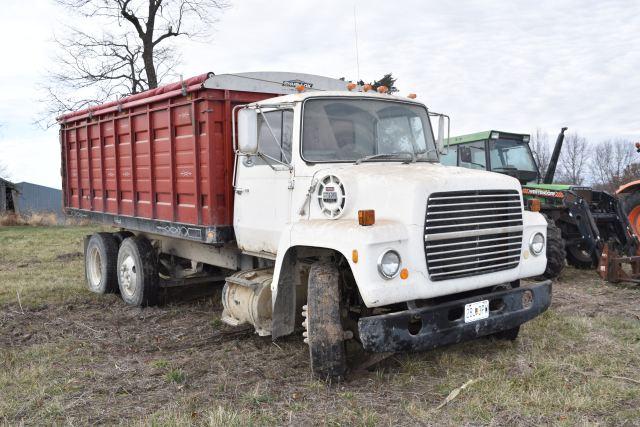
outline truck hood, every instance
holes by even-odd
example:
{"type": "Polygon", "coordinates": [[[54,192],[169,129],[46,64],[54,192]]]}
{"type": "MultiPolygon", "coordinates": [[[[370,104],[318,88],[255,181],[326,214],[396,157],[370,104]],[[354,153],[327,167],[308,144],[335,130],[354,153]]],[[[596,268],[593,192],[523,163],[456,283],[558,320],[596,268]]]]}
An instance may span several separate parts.
{"type": "MultiPolygon", "coordinates": [[[[520,192],[521,186],[517,179],[502,174],[456,167],[444,166],[440,164],[422,162],[406,164],[377,162],[371,163],[353,164],[327,167],[316,171],[313,178],[319,181],[330,175],[337,177],[343,186],[345,205],[340,218],[357,218],[357,211],[363,209],[375,209],[377,218],[381,218],[401,221],[407,224],[423,224],[427,199],[430,194],[443,191],[467,191],[472,190],[511,189],[520,192]]],[[[321,208],[313,209],[318,203],[312,203],[310,214],[312,218],[324,218],[321,208]]]]}

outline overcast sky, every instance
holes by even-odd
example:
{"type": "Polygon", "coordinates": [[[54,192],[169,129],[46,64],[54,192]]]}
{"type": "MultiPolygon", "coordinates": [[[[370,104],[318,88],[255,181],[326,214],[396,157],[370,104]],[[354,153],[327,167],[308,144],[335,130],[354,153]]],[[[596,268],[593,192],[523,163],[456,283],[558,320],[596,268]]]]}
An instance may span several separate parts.
{"type": "MultiPolygon", "coordinates": [[[[354,33],[353,5],[356,4],[360,58],[360,77],[368,82],[388,72],[393,72],[401,95],[413,92],[433,110],[451,115],[453,135],[490,129],[529,133],[539,127],[548,132],[552,141],[563,124],[594,142],[618,136],[640,141],[640,1],[396,1],[332,0],[282,1],[230,0],[233,6],[222,14],[209,43],[181,42],[183,60],[177,72],[187,77],[205,72],[292,71],[357,79],[354,33]]],[[[66,18],[50,0],[2,0],[0,31],[0,161],[8,165],[13,180],[60,187],[58,129],[43,130],[32,124],[41,108],[37,86],[46,72],[53,47],[50,41],[66,18]]]]}

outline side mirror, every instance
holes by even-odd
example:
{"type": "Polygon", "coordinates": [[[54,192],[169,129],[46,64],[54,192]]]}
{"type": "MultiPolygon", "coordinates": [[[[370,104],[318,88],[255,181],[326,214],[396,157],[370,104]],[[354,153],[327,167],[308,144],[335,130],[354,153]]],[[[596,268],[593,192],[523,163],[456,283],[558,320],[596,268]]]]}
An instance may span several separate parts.
{"type": "Polygon", "coordinates": [[[444,141],[445,129],[445,125],[444,116],[440,114],[438,121],[437,147],[439,153],[444,154],[445,154],[445,145],[444,141]]]}
{"type": "Polygon", "coordinates": [[[257,153],[258,149],[257,114],[255,109],[243,108],[238,111],[238,149],[241,154],[253,154],[257,153]]]}

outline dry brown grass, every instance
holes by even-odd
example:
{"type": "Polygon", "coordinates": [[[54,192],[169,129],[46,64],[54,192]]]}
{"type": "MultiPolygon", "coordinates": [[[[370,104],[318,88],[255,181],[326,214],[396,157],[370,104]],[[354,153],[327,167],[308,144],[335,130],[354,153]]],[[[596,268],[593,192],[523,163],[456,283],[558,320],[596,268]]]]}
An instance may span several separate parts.
{"type": "Polygon", "coordinates": [[[25,219],[20,216],[13,213],[7,213],[5,214],[1,214],[0,217],[0,226],[14,226],[25,225],[25,219]]]}
{"type": "Polygon", "coordinates": [[[19,215],[12,213],[0,215],[0,226],[22,226],[26,225],[33,226],[55,226],[60,224],[61,220],[53,213],[31,213],[24,215],[19,215]]]}
{"type": "Polygon", "coordinates": [[[166,295],[171,304],[144,309],[125,306],[117,295],[97,296],[84,290],[81,250],[81,237],[93,230],[89,228],[23,226],[0,229],[0,329],[0,423],[40,425],[62,424],[221,425],[640,425],[640,371],[640,287],[605,284],[594,273],[568,269],[561,282],[554,285],[554,302],[548,313],[525,325],[515,344],[484,339],[423,353],[396,355],[377,365],[372,371],[353,373],[345,383],[328,385],[309,376],[308,349],[298,335],[275,343],[247,331],[220,324],[219,287],[180,291],[166,295]],[[451,392],[471,380],[475,380],[446,405],[438,409],[451,392]]]}

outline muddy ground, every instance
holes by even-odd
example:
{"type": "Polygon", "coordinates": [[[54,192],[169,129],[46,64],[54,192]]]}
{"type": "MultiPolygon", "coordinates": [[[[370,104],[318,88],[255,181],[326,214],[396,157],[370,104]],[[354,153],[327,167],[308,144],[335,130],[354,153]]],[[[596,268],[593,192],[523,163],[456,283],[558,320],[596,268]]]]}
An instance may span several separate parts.
{"type": "Polygon", "coordinates": [[[516,424],[520,425],[593,423],[640,425],[640,286],[603,284],[592,271],[567,270],[554,286],[553,306],[546,314],[524,326],[518,340],[513,343],[485,339],[418,354],[391,356],[369,370],[352,372],[343,384],[326,384],[309,376],[308,349],[299,335],[275,342],[255,335],[251,330],[222,325],[218,285],[168,292],[163,306],[143,309],[125,306],[117,295],[95,296],[82,288],[82,260],[77,251],[78,239],[86,230],[55,228],[44,236],[53,240],[27,247],[33,229],[0,230],[0,421],[9,424],[63,424],[248,425],[313,425],[516,424]],[[449,394],[468,382],[468,386],[438,410],[449,394]]]}

